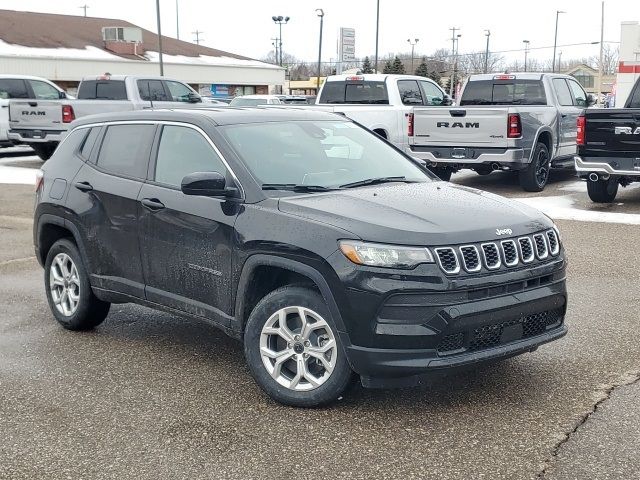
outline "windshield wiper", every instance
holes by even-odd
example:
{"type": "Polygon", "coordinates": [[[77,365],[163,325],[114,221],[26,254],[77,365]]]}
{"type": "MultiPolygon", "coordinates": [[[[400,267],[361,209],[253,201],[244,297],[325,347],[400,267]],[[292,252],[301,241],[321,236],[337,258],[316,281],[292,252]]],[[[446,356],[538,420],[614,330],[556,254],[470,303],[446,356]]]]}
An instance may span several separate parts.
{"type": "Polygon", "coordinates": [[[318,185],[291,184],[272,184],[262,184],[262,190],[281,190],[297,192],[323,192],[335,190],[336,189],[318,185]]]}
{"type": "Polygon", "coordinates": [[[389,176],[385,177],[372,178],[354,182],[341,185],[340,184],[340,188],[352,188],[371,185],[396,182],[414,183],[415,181],[407,180],[405,176],[389,176]]]}

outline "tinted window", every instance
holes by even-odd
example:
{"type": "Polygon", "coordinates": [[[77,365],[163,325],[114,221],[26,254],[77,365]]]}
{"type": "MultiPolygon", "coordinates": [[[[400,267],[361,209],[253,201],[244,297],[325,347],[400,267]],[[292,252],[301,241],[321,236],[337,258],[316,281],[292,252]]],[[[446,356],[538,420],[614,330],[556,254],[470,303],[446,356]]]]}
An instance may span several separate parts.
{"type": "Polygon", "coordinates": [[[162,81],[158,80],[138,80],[137,83],[140,96],[142,100],[149,101],[169,101],[171,100],[167,95],[162,81]]]}
{"type": "Polygon", "coordinates": [[[171,81],[165,81],[166,84],[169,90],[172,97],[172,101],[179,102],[190,102],[189,95],[193,93],[190,88],[183,84],[179,82],[171,81]]]}
{"type": "Polygon", "coordinates": [[[553,79],[553,83],[558,99],[559,104],[563,106],[573,106],[573,99],[570,91],[566,81],[563,79],[556,78],[558,79],[553,79]]]}
{"type": "Polygon", "coordinates": [[[337,81],[335,82],[326,82],[322,90],[320,98],[320,103],[340,104],[345,103],[374,104],[389,104],[386,86],[384,82],[368,81],[357,82],[337,81]]]}
{"type": "Polygon", "coordinates": [[[444,99],[444,95],[441,89],[432,83],[425,81],[421,81],[420,84],[422,89],[424,100],[425,105],[442,105],[444,99]]]}
{"type": "Polygon", "coordinates": [[[579,84],[575,81],[571,80],[567,80],[568,83],[573,93],[574,99],[574,104],[581,107],[587,107],[587,96],[585,92],[579,84]]]}
{"type": "Polygon", "coordinates": [[[97,138],[101,129],[100,127],[95,127],[90,129],[90,131],[85,140],[80,151],[80,155],[86,160],[90,159],[91,152],[97,138]]]}
{"type": "Polygon", "coordinates": [[[423,103],[422,95],[417,81],[413,80],[401,80],[397,82],[401,100],[405,105],[422,105],[423,103]]]}
{"type": "Polygon", "coordinates": [[[61,156],[65,158],[69,158],[77,152],[81,146],[83,141],[88,133],[87,129],[76,129],[69,134],[65,138],[59,145],[56,149],[54,154],[52,158],[56,157],[61,156]]]}
{"type": "Polygon", "coordinates": [[[469,105],[546,105],[547,102],[542,81],[536,80],[482,80],[468,81],[464,89],[460,102],[460,106],[469,105]]]}
{"type": "Polygon", "coordinates": [[[640,108],[640,78],[637,82],[627,103],[626,108],[640,108]]]}
{"type": "Polygon", "coordinates": [[[77,98],[80,99],[117,100],[127,100],[125,81],[99,80],[101,81],[82,81],[80,85],[77,98]]]}
{"type": "Polygon", "coordinates": [[[29,98],[29,96],[26,85],[24,81],[20,79],[0,79],[0,98],[4,99],[23,98],[29,98]]]}
{"type": "Polygon", "coordinates": [[[34,80],[28,80],[29,83],[33,90],[36,99],[51,100],[59,99],[60,95],[59,91],[54,87],[46,82],[34,80]]]}
{"type": "Polygon", "coordinates": [[[114,125],[108,127],[102,143],[97,165],[102,168],[114,174],[137,178],[146,178],[149,148],[152,142],[155,131],[155,125],[114,125]]]}
{"type": "Polygon", "coordinates": [[[226,169],[222,161],[205,138],[198,132],[191,128],[175,126],[164,126],[157,156],[155,175],[155,181],[172,186],[180,186],[183,178],[187,175],[196,172],[214,171],[222,174],[226,174],[226,169]]]}

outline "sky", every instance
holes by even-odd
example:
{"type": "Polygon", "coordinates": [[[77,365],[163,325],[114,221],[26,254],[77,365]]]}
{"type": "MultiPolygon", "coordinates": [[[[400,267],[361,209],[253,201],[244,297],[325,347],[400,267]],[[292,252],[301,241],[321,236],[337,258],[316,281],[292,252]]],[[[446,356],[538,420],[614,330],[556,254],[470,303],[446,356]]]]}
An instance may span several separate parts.
{"type": "MultiPolygon", "coordinates": [[[[522,40],[530,40],[530,57],[543,61],[552,58],[552,48],[554,41],[556,10],[566,11],[559,16],[558,45],[564,59],[596,56],[600,47],[589,43],[600,40],[601,0],[565,0],[528,2],[501,0],[459,0],[452,2],[425,0],[380,0],[379,57],[392,53],[408,53],[412,50],[406,39],[420,39],[414,50],[416,57],[430,53],[440,48],[451,48],[451,27],[460,27],[459,54],[485,50],[485,29],[490,30],[490,50],[510,59],[518,59],[524,55],[522,40]],[[589,45],[566,46],[582,42],[589,45]]],[[[340,27],[351,27],[356,29],[356,56],[372,55],[375,49],[376,0],[244,0],[237,3],[218,0],[178,0],[180,35],[182,40],[193,41],[195,36],[192,32],[199,30],[203,45],[259,59],[264,57],[273,49],[271,39],[278,35],[278,28],[270,18],[275,15],[290,16],[290,22],[282,27],[284,51],[302,60],[316,63],[318,54],[319,20],[314,9],[324,9],[323,62],[336,58],[338,32],[340,27]]],[[[156,0],[0,0],[0,8],[77,15],[83,15],[82,5],[86,3],[88,16],[123,19],[156,32],[156,0]]],[[[619,42],[621,21],[640,21],[640,0],[605,0],[604,42],[619,42]]],[[[176,37],[176,0],[160,0],[163,35],[176,37]]]]}

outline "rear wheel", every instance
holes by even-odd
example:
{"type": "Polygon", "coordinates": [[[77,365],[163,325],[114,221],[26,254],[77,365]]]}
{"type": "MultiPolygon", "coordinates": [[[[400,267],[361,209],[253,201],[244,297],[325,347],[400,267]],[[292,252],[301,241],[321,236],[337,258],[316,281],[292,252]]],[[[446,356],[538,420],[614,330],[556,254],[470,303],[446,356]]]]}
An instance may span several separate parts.
{"type": "Polygon", "coordinates": [[[38,157],[45,161],[51,157],[55,151],[57,144],[53,143],[44,143],[40,144],[30,144],[31,147],[35,152],[38,157]]]}
{"type": "Polygon", "coordinates": [[[619,184],[617,180],[610,177],[609,179],[605,180],[600,179],[594,182],[589,180],[587,182],[587,186],[588,194],[591,200],[596,203],[609,203],[613,202],[617,194],[619,184]]]}
{"type": "Polygon", "coordinates": [[[519,179],[521,187],[526,191],[535,192],[539,192],[544,189],[548,181],[550,169],[550,155],[547,147],[544,143],[538,142],[534,150],[533,159],[527,168],[519,172],[519,179]]]}
{"type": "Polygon", "coordinates": [[[442,180],[445,181],[450,181],[453,171],[452,169],[445,167],[431,167],[431,171],[442,180]]]}
{"type": "Polygon", "coordinates": [[[276,401],[288,405],[302,407],[315,407],[335,401],[350,384],[353,376],[337,331],[323,297],[316,291],[307,287],[290,285],[277,289],[266,296],[256,305],[247,322],[244,341],[245,356],[253,377],[261,388],[276,401]]]}
{"type": "Polygon", "coordinates": [[[475,168],[476,173],[482,176],[485,176],[491,174],[493,170],[491,167],[492,166],[484,166],[485,165],[475,168]]]}

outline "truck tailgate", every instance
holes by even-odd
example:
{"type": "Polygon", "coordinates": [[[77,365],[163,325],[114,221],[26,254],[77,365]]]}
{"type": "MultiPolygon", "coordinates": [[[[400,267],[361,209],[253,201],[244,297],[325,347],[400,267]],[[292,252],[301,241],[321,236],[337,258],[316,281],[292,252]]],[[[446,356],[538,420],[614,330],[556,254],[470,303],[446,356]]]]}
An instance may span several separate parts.
{"type": "Polygon", "coordinates": [[[507,147],[507,126],[508,108],[493,108],[481,107],[477,108],[461,107],[415,107],[414,112],[414,130],[413,145],[418,146],[434,145],[449,146],[476,146],[507,147]]]}
{"type": "Polygon", "coordinates": [[[580,154],[589,157],[640,157],[640,109],[630,109],[589,109],[585,111],[586,129],[586,145],[580,148],[580,154]]]}
{"type": "Polygon", "coordinates": [[[19,129],[58,130],[63,129],[61,102],[57,101],[25,100],[11,100],[9,105],[10,129],[19,129]]]}

